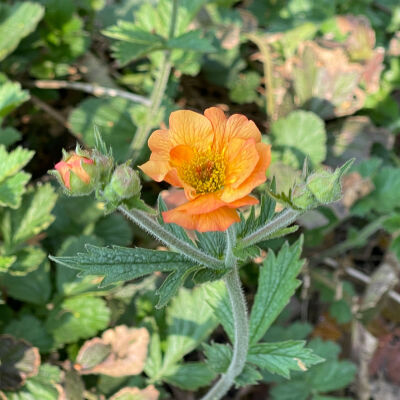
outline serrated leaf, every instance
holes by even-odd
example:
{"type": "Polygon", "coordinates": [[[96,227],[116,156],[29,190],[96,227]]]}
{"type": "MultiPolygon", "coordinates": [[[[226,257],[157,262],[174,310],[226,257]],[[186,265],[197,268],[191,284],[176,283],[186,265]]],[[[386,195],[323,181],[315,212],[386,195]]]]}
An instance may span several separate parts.
{"type": "Polygon", "coordinates": [[[304,262],[300,258],[303,240],[301,238],[290,247],[286,241],[276,256],[272,250],[268,251],[268,255],[263,265],[260,269],[259,282],[258,287],[250,317],[250,343],[255,344],[262,338],[270,326],[286,305],[300,283],[296,278],[300,271],[304,262]]]}
{"type": "Polygon", "coordinates": [[[122,66],[153,51],[163,49],[165,46],[165,40],[159,35],[140,29],[133,23],[119,20],[117,25],[111,27],[104,31],[103,32],[104,35],[117,40],[112,46],[113,55],[119,62],[122,66]]]}
{"type": "Polygon", "coordinates": [[[13,319],[4,329],[4,333],[6,333],[14,336],[14,337],[26,340],[34,346],[39,348],[41,352],[49,351],[52,345],[52,338],[44,328],[42,323],[39,319],[32,315],[26,314],[17,319],[13,319]]]}
{"type": "MultiPolygon", "coordinates": [[[[29,99],[29,95],[27,91],[21,89],[21,85],[19,83],[11,82],[6,82],[0,86],[0,118],[4,117],[16,108],[21,104],[29,99]]],[[[1,24],[0,26],[0,32],[1,30],[1,24]]]]}
{"type": "Polygon", "coordinates": [[[215,373],[210,369],[206,363],[200,362],[187,362],[187,363],[175,365],[169,369],[166,375],[164,375],[163,380],[173,385],[185,390],[196,390],[201,387],[208,386],[212,381],[215,377],[215,373]]]}
{"type": "Polygon", "coordinates": [[[186,279],[190,274],[198,269],[198,266],[189,266],[187,267],[178,269],[170,273],[159,288],[158,288],[156,293],[159,297],[158,304],[157,302],[156,308],[160,308],[164,307],[177,292],[179,288],[183,285],[186,279]]]}
{"type": "Polygon", "coordinates": [[[130,245],[132,240],[133,234],[131,227],[127,220],[120,214],[112,214],[105,217],[101,218],[97,221],[93,232],[97,237],[102,239],[106,244],[113,244],[121,246],[126,246],[130,245]]]}
{"type": "Polygon", "coordinates": [[[120,98],[107,98],[99,99],[91,98],[83,101],[73,110],[69,117],[68,121],[72,132],[77,138],[82,139],[85,144],[89,147],[95,147],[95,138],[93,125],[96,124],[101,131],[105,143],[113,149],[113,153],[117,161],[125,161],[129,155],[129,145],[134,135],[136,129],[131,119],[130,112],[132,105],[130,101],[120,98]]]}
{"type": "Polygon", "coordinates": [[[53,222],[54,218],[51,212],[55,204],[57,197],[53,188],[50,184],[44,184],[31,191],[24,196],[21,206],[16,211],[7,211],[8,226],[3,226],[2,228],[6,243],[10,247],[15,246],[33,237],[48,227],[53,222]]]}
{"type": "MultiPolygon", "coordinates": [[[[206,357],[207,357],[207,363],[211,369],[218,373],[224,373],[228,368],[232,358],[232,350],[231,346],[217,343],[213,343],[212,345],[204,345],[206,357]]],[[[238,387],[256,384],[260,380],[262,379],[262,376],[256,368],[250,364],[246,363],[242,371],[235,379],[235,386],[238,387]]]]}
{"type": "Polygon", "coordinates": [[[321,363],[325,360],[313,353],[312,349],[304,348],[306,341],[296,341],[290,340],[290,341],[270,343],[261,343],[250,346],[247,361],[257,366],[263,370],[267,370],[272,373],[281,375],[286,378],[290,378],[290,371],[306,371],[310,366],[321,363]]]}
{"type": "Polygon", "coordinates": [[[231,305],[226,286],[223,281],[220,280],[209,284],[205,286],[206,298],[205,299],[212,309],[219,322],[223,327],[231,341],[233,344],[234,338],[234,332],[233,317],[231,305]]]}
{"type": "Polygon", "coordinates": [[[168,40],[166,46],[171,49],[179,49],[200,52],[204,53],[216,51],[211,42],[206,38],[202,37],[202,30],[192,30],[181,35],[168,40]]]}
{"type": "Polygon", "coordinates": [[[106,305],[105,301],[97,297],[86,295],[78,296],[66,299],[58,305],[49,313],[45,326],[48,332],[52,334],[56,347],[66,343],[73,343],[80,339],[84,339],[94,336],[98,331],[106,328],[110,319],[110,310],[106,305]]]}
{"type": "Polygon", "coordinates": [[[306,157],[308,157],[313,165],[317,165],[324,161],[326,154],[326,142],[327,138],[323,120],[313,113],[299,110],[291,113],[285,118],[280,119],[272,124],[271,129],[272,148],[278,153],[279,158],[287,164],[297,169],[301,168],[306,157]]]}
{"type": "Polygon", "coordinates": [[[218,321],[212,309],[204,299],[205,292],[203,287],[197,287],[192,290],[181,288],[178,295],[172,299],[171,303],[167,309],[166,314],[168,329],[168,335],[165,347],[166,349],[163,361],[163,370],[168,371],[169,367],[181,361],[184,356],[193,350],[204,340],[205,340],[217,325],[218,321]]]}
{"type": "Polygon", "coordinates": [[[33,158],[34,152],[18,147],[14,150],[8,153],[4,145],[0,145],[0,182],[4,181],[8,177],[10,177],[14,175],[20,170],[33,158]]]}
{"type": "Polygon", "coordinates": [[[44,7],[39,4],[26,1],[22,2],[17,2],[11,6],[4,4],[0,5],[0,61],[4,59],[9,54],[17,47],[20,41],[30,33],[35,30],[37,24],[44,15],[44,7]]]}
{"type": "Polygon", "coordinates": [[[217,258],[221,258],[224,256],[226,249],[226,234],[223,232],[203,232],[205,233],[196,232],[196,236],[197,242],[198,247],[203,250],[207,253],[217,258]]]}
{"type": "Polygon", "coordinates": [[[9,207],[15,209],[19,208],[21,204],[22,196],[26,189],[26,184],[29,182],[31,175],[27,173],[23,172],[19,172],[12,176],[4,179],[0,184],[0,206],[5,207],[9,207]]]}
{"type": "Polygon", "coordinates": [[[116,246],[111,248],[86,245],[87,253],[80,253],[76,256],[56,257],[50,257],[53,261],[71,268],[77,269],[81,271],[80,276],[96,275],[105,276],[101,283],[103,287],[115,282],[135,279],[156,271],[172,271],[180,268],[184,268],[191,264],[181,255],[177,253],[166,251],[160,251],[138,248],[127,248],[116,246]]]}

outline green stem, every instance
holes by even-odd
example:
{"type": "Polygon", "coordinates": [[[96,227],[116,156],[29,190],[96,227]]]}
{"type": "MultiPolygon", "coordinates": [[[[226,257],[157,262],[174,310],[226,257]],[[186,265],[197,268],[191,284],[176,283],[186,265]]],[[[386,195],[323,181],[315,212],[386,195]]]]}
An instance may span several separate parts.
{"type": "Polygon", "coordinates": [[[247,236],[240,240],[239,247],[245,248],[264,240],[280,229],[286,227],[293,222],[302,212],[295,210],[289,208],[284,210],[266,224],[247,236]]]}
{"type": "Polygon", "coordinates": [[[197,264],[203,265],[213,269],[224,269],[224,262],[201,251],[196,247],[185,241],[181,240],[174,235],[157,222],[153,217],[142,211],[133,209],[129,210],[119,205],[118,210],[137,225],[173,250],[175,249],[197,264]]]}
{"type": "MultiPolygon", "coordinates": [[[[167,49],[164,53],[160,68],[159,74],[154,86],[151,96],[151,103],[147,113],[145,123],[138,128],[130,145],[133,156],[132,158],[136,161],[140,156],[148,138],[150,132],[153,126],[154,122],[158,115],[162,100],[168,81],[172,67],[171,56],[171,51],[167,49]]],[[[174,37],[177,18],[178,4],[178,0],[173,0],[170,26],[169,30],[168,39],[172,39],[174,37]]]]}
{"type": "Polygon", "coordinates": [[[234,383],[235,378],[241,373],[245,365],[248,351],[249,341],[249,328],[246,301],[241,285],[238,269],[236,262],[236,258],[233,253],[235,234],[234,227],[228,229],[227,234],[227,243],[225,264],[231,271],[224,277],[224,281],[228,290],[232,311],[234,323],[234,339],[232,359],[228,369],[210,390],[201,400],[219,400],[225,395],[234,383]]]}

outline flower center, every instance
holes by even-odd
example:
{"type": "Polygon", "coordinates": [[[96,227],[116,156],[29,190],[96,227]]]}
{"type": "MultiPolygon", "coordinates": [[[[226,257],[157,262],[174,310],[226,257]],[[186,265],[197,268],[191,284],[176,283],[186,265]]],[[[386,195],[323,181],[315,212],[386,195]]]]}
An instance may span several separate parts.
{"type": "Polygon", "coordinates": [[[197,194],[208,193],[217,191],[223,187],[225,179],[225,164],[223,155],[215,153],[211,150],[204,152],[196,152],[190,164],[183,166],[179,172],[179,174],[182,180],[194,188],[197,194]]]}

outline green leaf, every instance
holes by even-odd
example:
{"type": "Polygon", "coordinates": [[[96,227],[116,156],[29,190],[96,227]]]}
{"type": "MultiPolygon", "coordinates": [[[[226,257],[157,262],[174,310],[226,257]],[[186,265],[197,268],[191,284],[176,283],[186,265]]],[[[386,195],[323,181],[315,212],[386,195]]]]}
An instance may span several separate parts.
{"type": "Polygon", "coordinates": [[[23,315],[18,319],[13,320],[4,328],[4,332],[18,338],[25,339],[34,346],[39,348],[41,352],[46,352],[50,350],[52,345],[52,339],[51,337],[44,328],[42,323],[39,319],[32,315],[28,314],[27,315],[23,315]]]}
{"type": "Polygon", "coordinates": [[[323,120],[312,112],[300,111],[294,111],[285,118],[280,119],[272,124],[270,133],[272,142],[272,147],[282,161],[287,164],[297,169],[301,168],[307,155],[313,165],[317,165],[324,161],[326,154],[326,142],[327,138],[323,120]]]}
{"type": "MultiPolygon", "coordinates": [[[[313,329],[312,325],[308,323],[299,322],[295,322],[287,326],[280,326],[274,325],[269,328],[268,332],[264,335],[263,340],[270,342],[276,342],[284,340],[301,340],[305,339],[311,333],[313,329]]],[[[318,351],[317,354],[321,355],[318,351]]]]}
{"type": "Polygon", "coordinates": [[[0,184],[0,206],[9,207],[15,209],[20,207],[22,196],[26,189],[26,184],[29,182],[31,175],[27,173],[23,172],[19,172],[12,176],[4,179],[0,184]]]}
{"type": "Polygon", "coordinates": [[[273,400],[308,400],[311,391],[306,381],[293,380],[276,386],[271,389],[271,395],[273,400]]]}
{"type": "Polygon", "coordinates": [[[306,341],[296,341],[290,340],[290,341],[270,343],[261,343],[250,346],[247,361],[257,366],[263,370],[267,370],[272,373],[281,375],[286,378],[290,378],[290,371],[306,371],[310,366],[321,363],[325,360],[313,353],[312,349],[304,348],[306,341]]]}
{"type": "Polygon", "coordinates": [[[39,4],[26,1],[22,2],[17,2],[10,6],[4,4],[0,5],[0,61],[4,59],[9,54],[16,49],[20,41],[30,33],[34,31],[38,23],[44,14],[44,8],[39,4]]]}
{"type": "MultiPolygon", "coordinates": [[[[77,277],[76,270],[71,269],[61,265],[56,265],[56,276],[57,292],[66,297],[86,293],[90,291],[99,291],[98,284],[99,280],[98,277],[89,276],[82,278],[77,277]]],[[[71,256],[85,250],[85,244],[100,245],[103,243],[96,236],[82,235],[80,236],[69,236],[63,243],[57,255],[58,256],[71,256]]]]}
{"type": "Polygon", "coordinates": [[[14,150],[8,153],[4,145],[0,145],[0,182],[3,182],[5,179],[14,175],[19,171],[33,158],[34,152],[18,147],[14,150]]]}
{"type": "Polygon", "coordinates": [[[106,144],[113,149],[113,153],[117,161],[125,161],[129,155],[129,145],[133,137],[136,130],[130,115],[130,110],[134,107],[129,100],[117,98],[104,98],[100,99],[90,98],[83,101],[73,110],[69,117],[68,121],[72,132],[77,138],[82,139],[85,144],[89,147],[95,147],[94,124],[101,130],[102,136],[106,144]]]}
{"type": "Polygon", "coordinates": [[[53,222],[54,218],[51,213],[56,201],[57,197],[52,186],[47,183],[36,188],[25,195],[20,208],[14,211],[8,211],[6,215],[6,224],[3,220],[2,230],[7,246],[11,247],[23,242],[35,236],[45,229],[53,222]]]}
{"type": "Polygon", "coordinates": [[[31,400],[35,399],[48,400],[58,400],[60,397],[59,389],[55,385],[61,381],[61,370],[56,366],[48,364],[44,364],[40,366],[39,373],[35,376],[27,380],[25,385],[17,392],[6,392],[7,399],[12,400],[31,400]]]}
{"type": "Polygon", "coordinates": [[[7,147],[13,144],[21,139],[21,133],[19,132],[15,129],[11,127],[6,127],[4,128],[0,128],[0,145],[3,145],[7,147]]]}
{"type": "Polygon", "coordinates": [[[46,261],[35,270],[23,276],[14,276],[10,274],[0,274],[0,284],[7,289],[7,294],[15,299],[29,303],[38,304],[45,304],[49,298],[51,293],[50,270],[50,264],[46,261]]]}
{"type": "Polygon", "coordinates": [[[210,370],[207,364],[200,362],[187,362],[189,363],[179,364],[174,366],[169,369],[166,375],[164,375],[163,380],[173,385],[185,390],[196,390],[201,387],[208,386],[212,381],[215,377],[215,373],[210,370]]]}
{"type": "Polygon", "coordinates": [[[229,96],[231,100],[239,104],[251,103],[255,101],[259,95],[257,90],[260,85],[261,79],[259,74],[253,71],[239,74],[238,78],[233,81],[230,85],[230,89],[229,96]]]}
{"type": "Polygon", "coordinates": [[[255,344],[261,339],[276,318],[287,304],[301,282],[296,279],[304,263],[300,258],[303,242],[302,237],[290,247],[286,241],[277,255],[271,250],[268,252],[268,256],[260,270],[259,281],[258,287],[250,318],[250,343],[255,344]]]}
{"type": "Polygon", "coordinates": [[[130,245],[133,237],[133,233],[130,225],[126,219],[120,214],[112,214],[98,220],[94,228],[94,233],[97,237],[102,239],[106,244],[110,244],[122,246],[126,246],[130,245]]]}
{"type": "Polygon", "coordinates": [[[188,266],[185,268],[178,269],[170,273],[164,281],[162,285],[158,288],[156,294],[159,296],[159,300],[155,308],[160,308],[164,307],[177,292],[179,288],[183,285],[185,281],[190,274],[198,269],[198,266],[188,266]]]}
{"type": "Polygon", "coordinates": [[[209,284],[205,286],[206,297],[205,299],[212,309],[218,321],[223,327],[231,341],[233,344],[234,338],[234,332],[233,317],[231,305],[226,287],[226,286],[222,280],[220,280],[209,284]]]}
{"type": "Polygon", "coordinates": [[[206,339],[218,324],[217,319],[211,307],[204,301],[205,293],[203,287],[197,287],[191,291],[181,287],[178,295],[172,299],[171,303],[167,309],[166,314],[168,329],[168,334],[165,346],[166,350],[164,356],[162,370],[168,371],[169,367],[181,361],[184,356],[196,348],[200,343],[206,339]]]}
{"type": "Polygon", "coordinates": [[[18,83],[10,82],[6,82],[0,86],[0,118],[4,117],[16,108],[21,104],[29,99],[29,95],[27,91],[21,89],[21,85],[18,83]]]}
{"type": "MultiPolygon", "coordinates": [[[[207,363],[211,369],[218,373],[224,373],[228,369],[230,362],[232,358],[232,350],[231,346],[222,344],[213,343],[212,345],[204,345],[206,357],[207,357],[207,363]]],[[[255,384],[262,379],[262,376],[257,369],[250,364],[246,363],[244,368],[240,375],[235,378],[235,383],[237,387],[246,386],[255,384]]]]}
{"type": "Polygon", "coordinates": [[[321,364],[317,368],[313,368],[309,373],[308,380],[310,385],[315,392],[321,392],[323,393],[341,389],[347,386],[354,380],[357,369],[356,365],[349,361],[338,361],[332,360],[321,364]]]}
{"type": "Polygon", "coordinates": [[[110,318],[110,310],[106,305],[105,301],[100,298],[88,295],[82,295],[69,298],[56,306],[49,314],[45,326],[48,332],[52,334],[56,347],[68,343],[73,343],[80,339],[85,339],[94,336],[99,331],[105,329],[108,325],[110,318]]]}
{"type": "Polygon", "coordinates": [[[226,236],[224,232],[203,232],[205,233],[196,232],[196,236],[197,242],[198,247],[203,250],[207,253],[217,258],[223,258],[225,253],[226,247],[226,236]]]}
{"type": "Polygon", "coordinates": [[[216,51],[211,42],[206,38],[202,37],[202,30],[192,30],[181,35],[168,40],[166,46],[171,49],[179,49],[200,52],[204,53],[216,51]]]}
{"type": "Polygon", "coordinates": [[[16,259],[14,263],[9,266],[7,273],[17,276],[23,276],[30,272],[35,271],[46,258],[46,254],[41,248],[33,246],[27,246],[15,253],[16,259]]]}
{"type": "Polygon", "coordinates": [[[103,34],[113,39],[118,40],[112,45],[113,55],[122,66],[134,60],[144,56],[153,51],[163,49],[165,46],[165,40],[160,36],[156,34],[148,32],[139,28],[133,23],[120,20],[117,25],[111,27],[104,31],[103,34]]]}
{"type": "Polygon", "coordinates": [[[207,358],[207,362],[210,368],[217,373],[224,373],[228,369],[232,356],[232,347],[228,345],[224,344],[216,343],[212,343],[211,345],[203,344],[204,351],[207,358]]]}
{"type": "Polygon", "coordinates": [[[77,269],[81,271],[80,276],[97,275],[105,276],[100,285],[103,287],[115,282],[130,280],[138,278],[156,271],[171,271],[193,265],[180,254],[168,251],[159,251],[137,248],[127,248],[116,246],[111,248],[88,245],[86,247],[87,253],[80,253],[76,256],[50,257],[53,261],[71,268],[77,269]]]}

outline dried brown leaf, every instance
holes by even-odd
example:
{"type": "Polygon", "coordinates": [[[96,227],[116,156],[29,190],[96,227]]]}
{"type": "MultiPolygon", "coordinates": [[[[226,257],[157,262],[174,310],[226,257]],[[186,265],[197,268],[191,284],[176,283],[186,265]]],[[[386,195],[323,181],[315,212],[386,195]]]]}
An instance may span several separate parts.
{"type": "Polygon", "coordinates": [[[127,387],[120,390],[111,397],[110,400],[157,400],[159,396],[159,392],[152,384],[144,389],[139,389],[135,387],[127,387]]]}
{"type": "Polygon", "coordinates": [[[88,341],[83,345],[78,354],[75,368],[82,374],[103,374],[116,377],[130,375],[134,375],[142,373],[147,355],[147,351],[149,340],[149,332],[144,328],[129,328],[123,324],[112,329],[109,329],[104,332],[101,338],[95,338],[88,341]]]}

